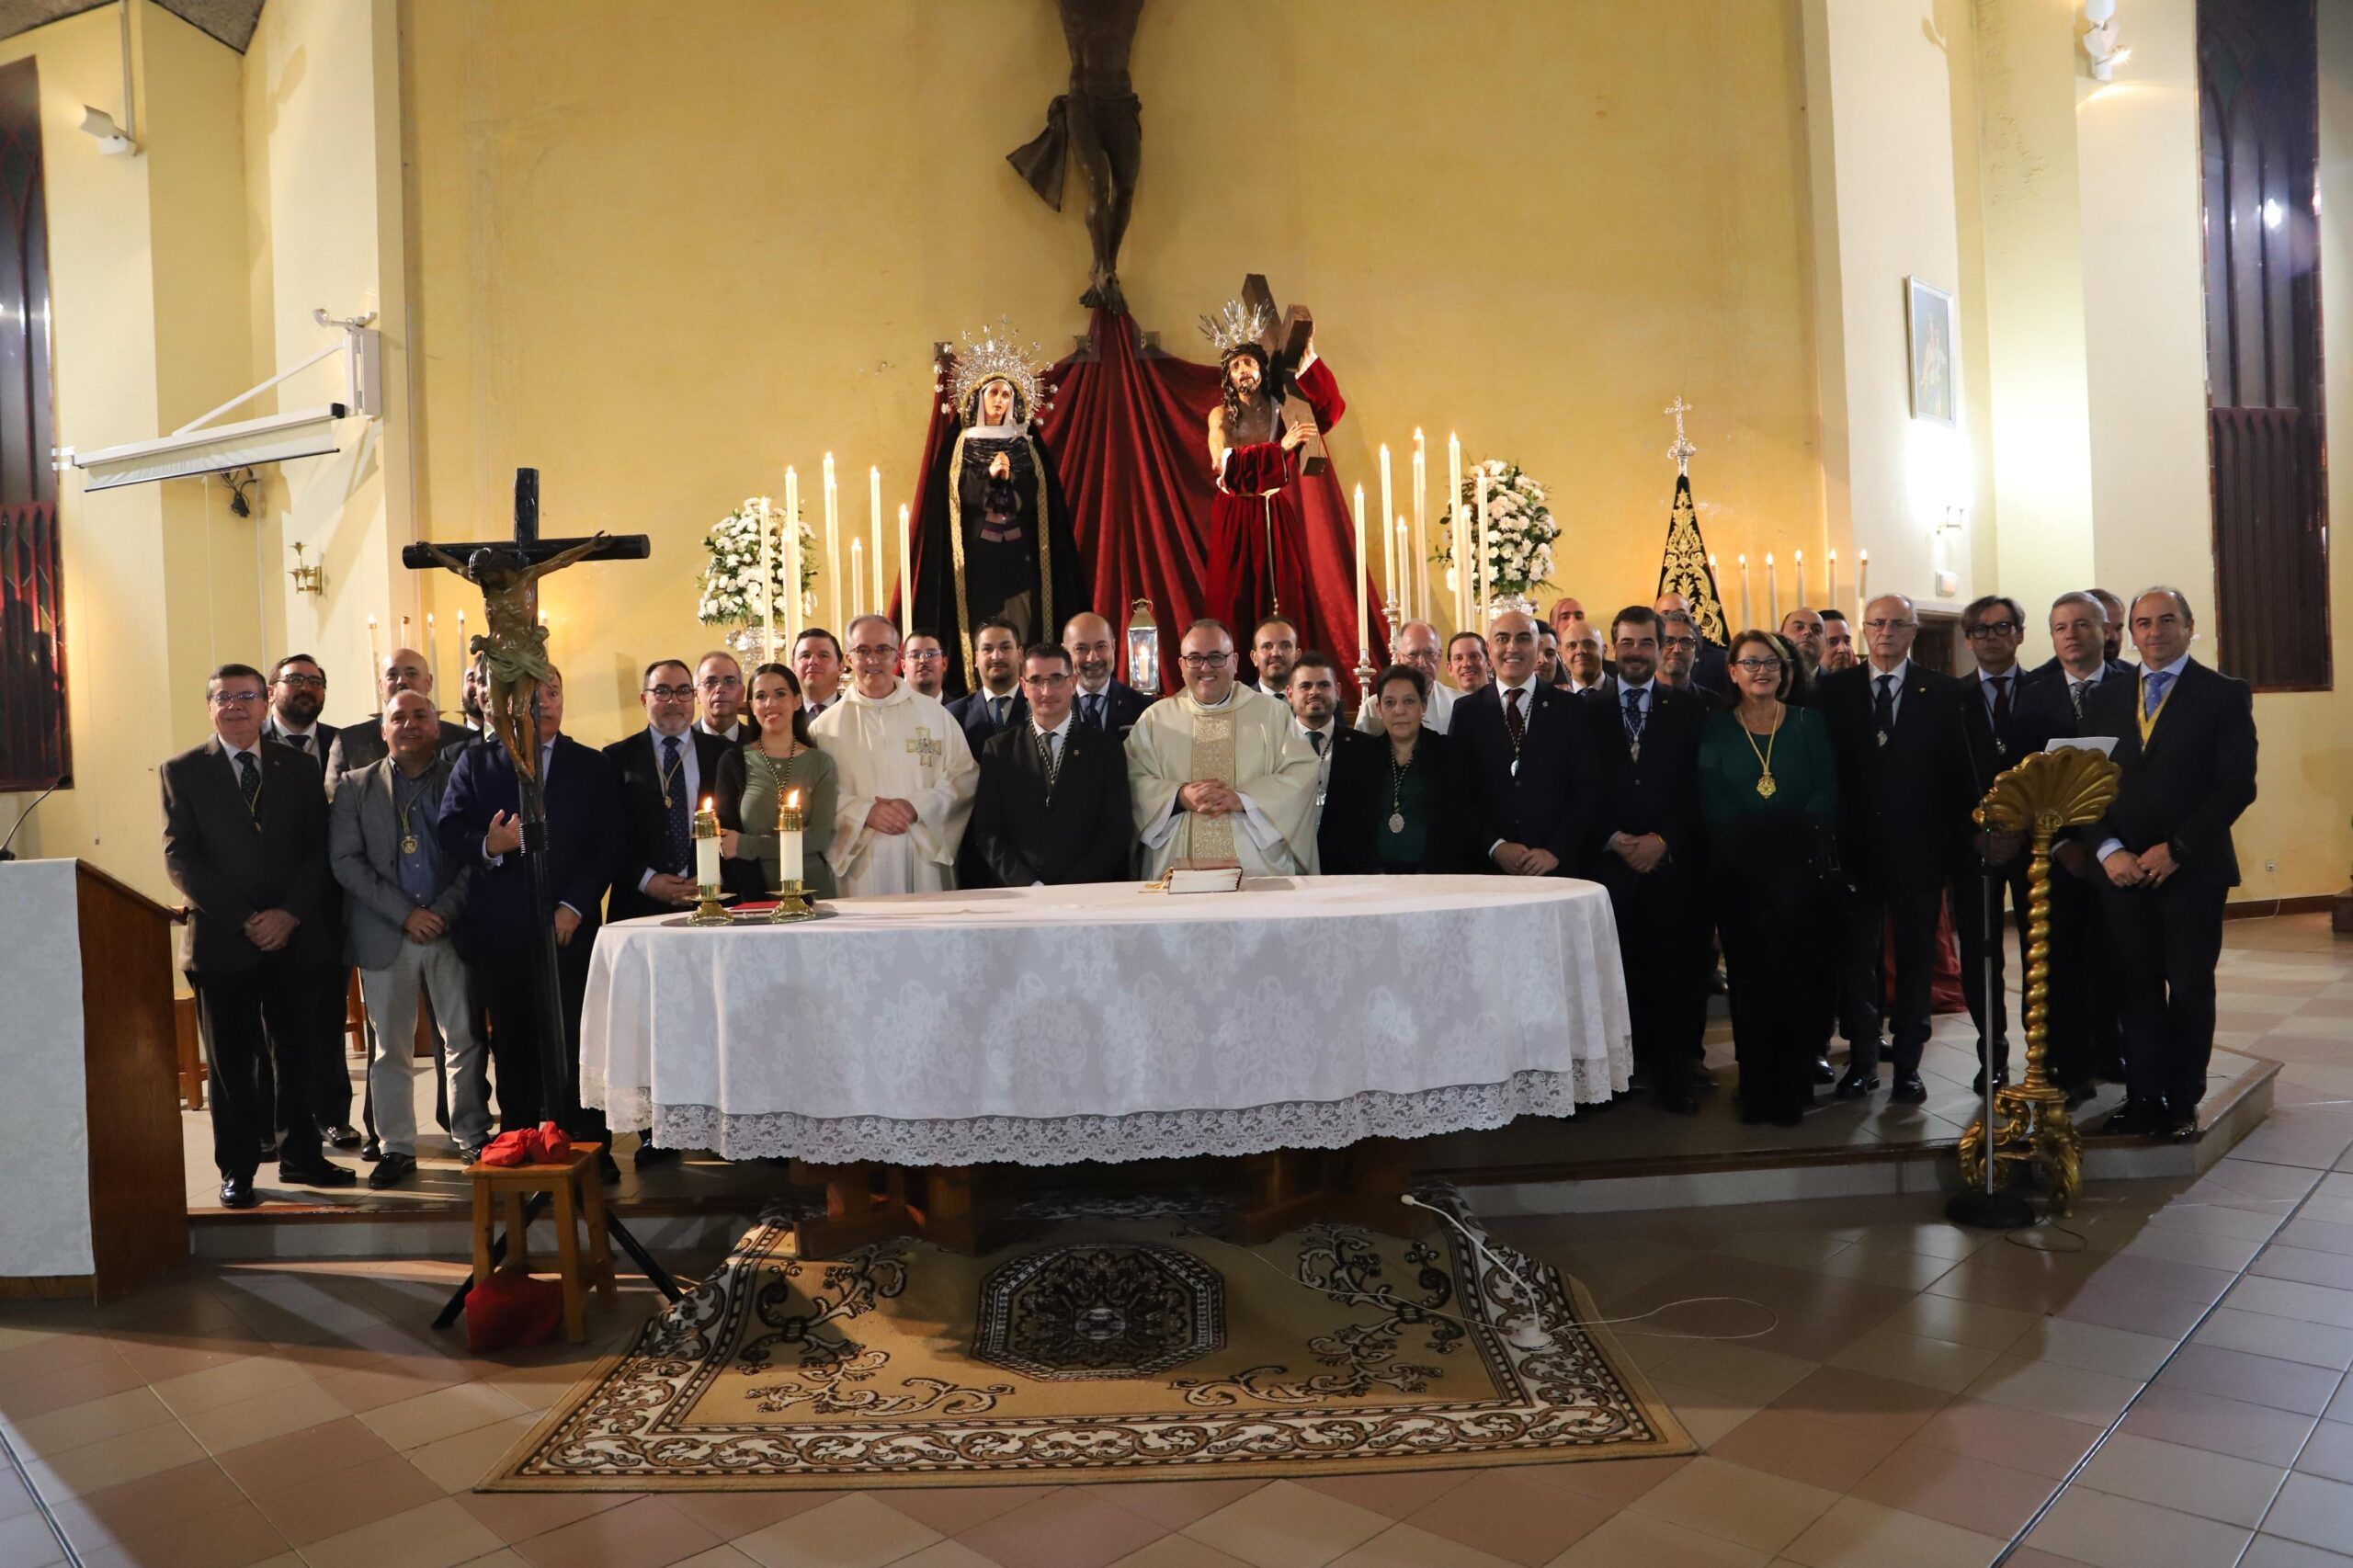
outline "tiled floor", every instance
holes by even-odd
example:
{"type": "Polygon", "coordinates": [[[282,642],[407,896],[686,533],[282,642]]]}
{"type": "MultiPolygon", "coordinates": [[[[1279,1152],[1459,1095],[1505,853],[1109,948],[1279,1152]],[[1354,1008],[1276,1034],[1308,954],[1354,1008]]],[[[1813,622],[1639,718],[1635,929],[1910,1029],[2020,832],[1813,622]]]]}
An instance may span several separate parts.
{"type": "Polygon", "coordinates": [[[2353,1568],[2353,947],[2338,949],[2316,919],[2234,924],[2223,977],[2223,1035],[2286,1061],[2272,1119],[2201,1179],[2095,1186],[2074,1221],[2007,1239],[1951,1229],[1932,1199],[1902,1197],[1505,1221],[1496,1230],[1579,1276],[1706,1451],[1699,1458],[1332,1480],[824,1494],[475,1495],[470,1483],[602,1351],[652,1309],[642,1290],[596,1319],[606,1343],[479,1362],[424,1324],[458,1269],[441,1262],[222,1267],[108,1310],[16,1306],[0,1312],[0,1432],[22,1473],[0,1475],[0,1565],[65,1562],[57,1529],[85,1562],[168,1568],[449,1568],[450,1564],[1001,1565],[1005,1568],[1491,1565],[1985,1565],[2024,1532],[2012,1563],[2120,1568],[2353,1568]]]}

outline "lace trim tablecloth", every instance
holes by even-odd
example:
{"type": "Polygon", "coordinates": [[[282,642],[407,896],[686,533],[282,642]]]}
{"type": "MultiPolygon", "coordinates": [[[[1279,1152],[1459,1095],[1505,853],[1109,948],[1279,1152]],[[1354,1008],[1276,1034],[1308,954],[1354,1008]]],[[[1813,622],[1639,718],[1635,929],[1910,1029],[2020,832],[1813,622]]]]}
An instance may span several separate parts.
{"type": "Polygon", "coordinates": [[[1150,896],[1120,884],[837,901],[832,918],[802,926],[686,929],[647,921],[605,926],[594,952],[583,1026],[582,1095],[619,1131],[651,1129],[664,1145],[828,1162],[1044,1164],[1241,1153],[1496,1127],[1524,1114],[1564,1116],[1624,1089],[1631,1060],[1615,931],[1604,890],[1567,879],[1463,878],[1290,878],[1222,895],[1150,896]]]}

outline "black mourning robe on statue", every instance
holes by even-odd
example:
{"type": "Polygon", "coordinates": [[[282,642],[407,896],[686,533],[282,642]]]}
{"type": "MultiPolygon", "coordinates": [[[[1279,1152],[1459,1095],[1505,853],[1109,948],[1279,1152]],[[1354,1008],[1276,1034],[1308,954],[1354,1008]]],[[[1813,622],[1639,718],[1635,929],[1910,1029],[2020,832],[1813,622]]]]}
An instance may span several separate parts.
{"type": "Polygon", "coordinates": [[[1057,642],[1063,622],[1087,608],[1085,586],[1091,574],[1080,557],[1061,483],[1037,436],[1019,426],[960,427],[952,416],[936,416],[921,492],[910,626],[937,633],[949,655],[943,695],[953,697],[971,690],[972,644],[982,620],[998,616],[1014,622],[1023,642],[1057,642]],[[1010,460],[1010,478],[992,479],[987,470],[1001,452],[1010,460]]]}

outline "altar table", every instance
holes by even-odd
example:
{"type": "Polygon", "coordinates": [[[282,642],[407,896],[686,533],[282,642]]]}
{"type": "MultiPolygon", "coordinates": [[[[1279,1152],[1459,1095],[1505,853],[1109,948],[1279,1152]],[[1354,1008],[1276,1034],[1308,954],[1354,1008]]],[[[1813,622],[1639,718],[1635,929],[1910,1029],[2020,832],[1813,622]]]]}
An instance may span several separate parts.
{"type": "Polygon", "coordinates": [[[711,1149],[731,1159],[786,1155],[820,1165],[965,1166],[992,1161],[1038,1165],[1318,1149],[1500,1126],[1523,1114],[1562,1116],[1625,1090],[1631,1067],[1628,1016],[1611,907],[1598,884],[1565,879],[1459,877],[1256,878],[1234,893],[1158,895],[1130,882],[827,900],[824,918],[799,925],[690,928],[653,918],[605,926],[593,953],[582,1028],[581,1096],[619,1131],[648,1130],[666,1147],[711,1149]]]}

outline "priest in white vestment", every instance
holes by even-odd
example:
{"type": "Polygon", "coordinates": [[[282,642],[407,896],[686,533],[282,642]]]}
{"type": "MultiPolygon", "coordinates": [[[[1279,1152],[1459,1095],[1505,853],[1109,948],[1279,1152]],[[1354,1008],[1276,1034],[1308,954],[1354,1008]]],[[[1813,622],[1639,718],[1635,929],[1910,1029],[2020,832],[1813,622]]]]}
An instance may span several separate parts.
{"type": "Polygon", "coordinates": [[[811,737],[835,762],[839,777],[839,799],[828,856],[841,895],[855,896],[942,891],[955,887],[953,868],[971,810],[979,771],[961,728],[938,700],[919,692],[896,674],[899,650],[896,629],[884,618],[864,615],[848,627],[853,683],[810,727],[811,737]]]}
{"type": "Polygon", "coordinates": [[[1126,740],[1131,792],[1147,879],[1156,879],[1176,861],[1237,862],[1248,875],[1299,874],[1313,865],[1317,758],[1299,732],[1289,706],[1237,682],[1232,636],[1219,622],[1204,619],[1188,629],[1180,645],[1184,690],[1145,710],[1126,740]]]}

